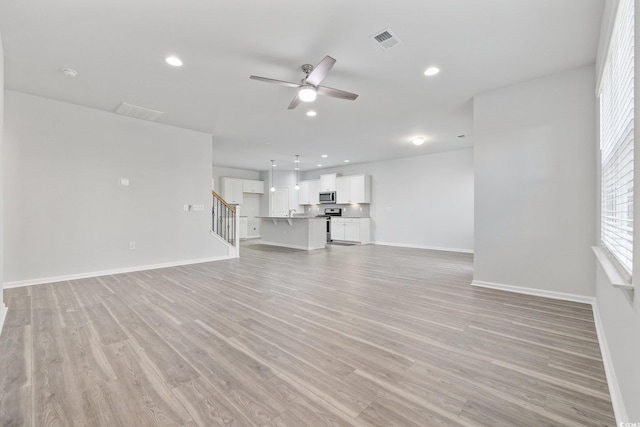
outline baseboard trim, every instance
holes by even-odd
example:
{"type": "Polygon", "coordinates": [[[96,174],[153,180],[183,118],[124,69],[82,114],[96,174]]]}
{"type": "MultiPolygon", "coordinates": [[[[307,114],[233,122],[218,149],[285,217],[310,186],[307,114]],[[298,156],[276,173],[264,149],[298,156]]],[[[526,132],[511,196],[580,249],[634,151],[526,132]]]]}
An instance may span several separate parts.
{"type": "Polygon", "coordinates": [[[596,297],[591,297],[573,294],[557,292],[517,286],[488,282],[474,280],[470,285],[474,286],[493,289],[554,299],[583,303],[591,305],[594,318],[594,322],[595,326],[602,358],[615,417],[618,426],[628,421],[628,417],[615,371],[612,358],[610,353],[598,307],[596,297]]]}
{"type": "Polygon", "coordinates": [[[610,395],[617,425],[621,425],[630,421],[628,417],[615,371],[612,359],[604,330],[604,326],[601,319],[596,299],[592,305],[597,335],[606,375],[610,395]]]}
{"type": "Polygon", "coordinates": [[[124,268],[67,275],[42,278],[19,281],[5,282],[4,289],[51,283],[73,280],[110,275],[127,273],[165,268],[202,263],[225,260],[237,258],[233,256],[222,256],[216,257],[188,260],[173,262],[124,268]]]}
{"type": "Polygon", "coordinates": [[[428,246],[396,243],[384,242],[375,241],[370,243],[372,244],[384,246],[402,247],[407,248],[420,249],[451,252],[466,253],[473,254],[475,250],[471,249],[456,248],[444,247],[428,246]]]}
{"type": "Polygon", "coordinates": [[[553,299],[569,301],[593,305],[595,298],[581,295],[558,292],[518,286],[502,284],[498,283],[472,280],[471,285],[473,286],[493,289],[529,295],[549,298],[553,299]]]}

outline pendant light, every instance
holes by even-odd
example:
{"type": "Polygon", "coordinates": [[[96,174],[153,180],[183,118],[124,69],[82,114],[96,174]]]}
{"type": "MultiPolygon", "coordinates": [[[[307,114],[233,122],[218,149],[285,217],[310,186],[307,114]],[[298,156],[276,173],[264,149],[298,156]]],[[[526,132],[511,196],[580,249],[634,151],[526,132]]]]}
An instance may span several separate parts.
{"type": "Polygon", "coordinates": [[[272,185],[270,189],[271,192],[275,192],[274,179],[273,180],[274,164],[274,160],[271,160],[271,183],[272,185]]]}
{"type": "Polygon", "coordinates": [[[296,183],[294,189],[296,190],[300,190],[298,177],[299,175],[299,155],[295,155],[296,158],[294,162],[295,169],[296,175],[296,183]]]}

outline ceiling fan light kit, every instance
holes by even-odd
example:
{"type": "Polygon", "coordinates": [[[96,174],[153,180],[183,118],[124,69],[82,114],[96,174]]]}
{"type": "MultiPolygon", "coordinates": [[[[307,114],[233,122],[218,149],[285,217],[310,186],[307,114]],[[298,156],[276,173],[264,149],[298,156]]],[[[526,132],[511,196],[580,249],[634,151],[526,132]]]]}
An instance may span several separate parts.
{"type": "Polygon", "coordinates": [[[306,85],[302,87],[301,87],[299,91],[298,95],[301,101],[306,102],[312,102],[316,100],[317,94],[315,87],[314,87],[310,85],[306,85]]]}
{"type": "Polygon", "coordinates": [[[327,55],[315,68],[309,64],[305,64],[301,66],[301,70],[305,73],[306,77],[301,80],[301,83],[293,83],[259,76],[251,75],[250,79],[276,84],[283,86],[298,88],[298,93],[290,103],[287,109],[294,109],[298,106],[300,102],[313,102],[318,94],[341,99],[354,100],[359,96],[354,93],[319,85],[334,65],[337,60],[327,55]]]}

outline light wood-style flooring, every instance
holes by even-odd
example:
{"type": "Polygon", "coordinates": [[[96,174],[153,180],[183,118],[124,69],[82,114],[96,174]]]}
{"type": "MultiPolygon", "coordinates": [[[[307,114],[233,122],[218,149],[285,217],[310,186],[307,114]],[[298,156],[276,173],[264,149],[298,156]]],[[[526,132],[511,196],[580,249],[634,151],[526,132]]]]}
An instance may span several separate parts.
{"type": "Polygon", "coordinates": [[[0,426],[295,426],[615,426],[615,422],[591,310],[587,305],[471,287],[472,255],[370,245],[345,247],[337,246],[310,252],[244,244],[240,259],[4,290],[9,310],[0,340],[0,426]]]}

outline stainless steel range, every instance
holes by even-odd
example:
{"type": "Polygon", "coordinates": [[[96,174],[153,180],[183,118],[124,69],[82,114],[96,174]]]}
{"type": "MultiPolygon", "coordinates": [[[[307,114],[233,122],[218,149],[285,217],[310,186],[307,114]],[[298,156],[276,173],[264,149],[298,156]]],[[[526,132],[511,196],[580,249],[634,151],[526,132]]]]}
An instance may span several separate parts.
{"type": "Polygon", "coordinates": [[[331,235],[331,217],[336,216],[342,216],[342,208],[324,208],[324,215],[318,215],[318,217],[326,217],[326,242],[332,242],[331,235]]]}

